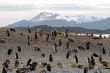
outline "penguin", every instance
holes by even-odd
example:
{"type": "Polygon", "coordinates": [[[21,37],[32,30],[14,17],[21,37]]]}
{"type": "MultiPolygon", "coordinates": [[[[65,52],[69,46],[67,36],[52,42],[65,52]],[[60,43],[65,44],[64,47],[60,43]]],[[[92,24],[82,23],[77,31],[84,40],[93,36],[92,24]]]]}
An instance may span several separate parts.
{"type": "Polygon", "coordinates": [[[52,62],[53,62],[53,58],[51,53],[49,56],[49,61],[52,62]]]}
{"type": "Polygon", "coordinates": [[[5,70],[5,66],[4,68],[3,66],[2,73],[7,73],[6,68],[5,70]]]}
{"type": "Polygon", "coordinates": [[[76,54],[75,54],[74,58],[75,56],[76,63],[78,63],[78,58],[76,54]]]}
{"type": "Polygon", "coordinates": [[[47,66],[47,71],[51,71],[51,65],[49,63],[47,66]]]}
{"type": "Polygon", "coordinates": [[[32,59],[31,58],[27,61],[27,65],[25,66],[29,66],[31,63],[32,59]]]}

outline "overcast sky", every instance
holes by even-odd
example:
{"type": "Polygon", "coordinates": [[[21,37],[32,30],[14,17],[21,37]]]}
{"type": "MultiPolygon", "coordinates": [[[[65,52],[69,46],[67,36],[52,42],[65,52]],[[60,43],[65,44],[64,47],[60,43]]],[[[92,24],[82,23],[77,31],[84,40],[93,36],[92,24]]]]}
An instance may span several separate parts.
{"type": "Polygon", "coordinates": [[[0,0],[0,26],[5,26],[14,22],[19,21],[23,19],[27,19],[28,20],[32,18],[38,14],[38,13],[43,11],[44,12],[49,12],[56,13],[64,15],[72,16],[77,15],[85,15],[89,16],[104,17],[110,17],[110,0],[0,0]]]}

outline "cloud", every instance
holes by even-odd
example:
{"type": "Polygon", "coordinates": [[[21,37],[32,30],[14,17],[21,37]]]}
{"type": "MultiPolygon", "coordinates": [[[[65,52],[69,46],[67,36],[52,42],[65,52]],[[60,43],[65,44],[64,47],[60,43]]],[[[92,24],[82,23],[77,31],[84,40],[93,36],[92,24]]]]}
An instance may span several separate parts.
{"type": "Polygon", "coordinates": [[[93,10],[91,11],[96,10],[94,11],[101,10],[108,10],[106,11],[110,10],[110,5],[83,5],[79,4],[81,5],[77,4],[47,4],[43,5],[37,6],[37,9],[44,10],[58,10],[62,11],[60,10],[65,11],[75,11],[76,10],[85,11],[90,10],[88,11],[93,10]]]}
{"type": "Polygon", "coordinates": [[[33,10],[37,8],[33,5],[29,5],[21,4],[14,5],[16,4],[0,4],[0,11],[12,11],[25,10],[33,10]]]}
{"type": "Polygon", "coordinates": [[[0,4],[0,11],[18,11],[22,10],[20,11],[27,10],[48,10],[55,11],[53,10],[64,11],[78,11],[76,10],[81,11],[88,11],[93,10],[91,11],[96,10],[94,11],[101,10],[108,10],[106,11],[110,10],[110,5],[83,5],[79,4],[81,5],[77,4],[43,4],[39,5],[41,4],[36,5],[26,4],[0,4]]]}
{"type": "Polygon", "coordinates": [[[53,7],[53,9],[66,10],[108,10],[109,9],[110,11],[110,5],[105,6],[107,5],[85,5],[71,4],[61,4],[59,5],[53,5],[52,9],[53,7]]]}
{"type": "Polygon", "coordinates": [[[83,5],[73,4],[52,4],[54,5],[50,5],[50,9],[54,9],[63,10],[84,10],[93,9],[91,7],[83,5]]]}

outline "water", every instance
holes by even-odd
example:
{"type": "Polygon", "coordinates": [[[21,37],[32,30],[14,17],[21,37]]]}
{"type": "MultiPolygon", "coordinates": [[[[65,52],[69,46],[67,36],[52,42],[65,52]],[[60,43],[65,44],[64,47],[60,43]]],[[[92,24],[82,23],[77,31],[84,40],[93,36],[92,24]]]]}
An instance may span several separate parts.
{"type": "MultiPolygon", "coordinates": [[[[110,34],[101,34],[103,38],[106,37],[104,38],[109,38],[110,36],[110,34]]],[[[77,33],[77,35],[84,36],[87,34],[81,33],[77,33]]],[[[93,34],[93,36],[99,37],[101,35],[99,34],[93,34]]],[[[69,34],[76,35],[75,33],[71,33],[69,34]]]]}

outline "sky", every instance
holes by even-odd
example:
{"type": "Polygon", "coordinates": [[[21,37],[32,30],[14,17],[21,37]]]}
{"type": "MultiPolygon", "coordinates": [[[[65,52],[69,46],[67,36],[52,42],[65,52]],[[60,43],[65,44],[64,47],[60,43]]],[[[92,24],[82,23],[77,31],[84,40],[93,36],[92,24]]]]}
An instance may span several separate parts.
{"type": "Polygon", "coordinates": [[[56,13],[64,15],[72,16],[76,15],[93,16],[95,16],[101,18],[110,17],[110,0],[0,0],[0,27],[5,26],[12,23],[19,21],[24,19],[29,20],[31,19],[41,12],[49,12],[56,13]]]}

